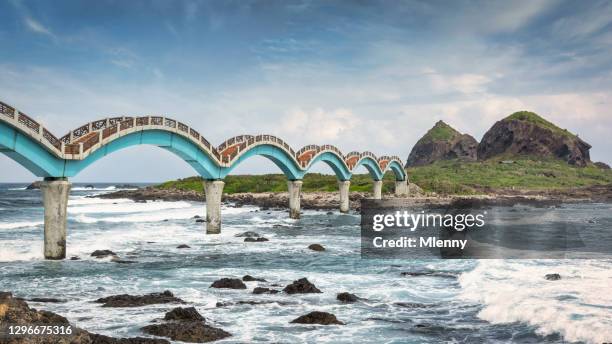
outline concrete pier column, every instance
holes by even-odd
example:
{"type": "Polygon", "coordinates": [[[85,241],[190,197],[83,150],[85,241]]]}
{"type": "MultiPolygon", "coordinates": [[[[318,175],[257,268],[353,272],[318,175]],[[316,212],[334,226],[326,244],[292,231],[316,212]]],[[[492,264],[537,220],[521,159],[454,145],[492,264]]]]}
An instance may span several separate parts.
{"type": "Polygon", "coordinates": [[[220,180],[206,180],[204,183],[206,202],[206,234],[219,234],[221,231],[221,201],[223,189],[225,183],[220,180]]]}
{"type": "Polygon", "coordinates": [[[295,180],[293,181],[287,181],[288,188],[289,194],[289,206],[290,218],[295,219],[300,219],[300,210],[301,190],[303,182],[300,180],[295,180]]]}
{"type": "Polygon", "coordinates": [[[349,195],[350,181],[340,181],[338,182],[340,194],[340,212],[344,213],[348,213],[349,209],[349,195]]]}
{"type": "Polygon", "coordinates": [[[373,183],[373,199],[382,199],[382,189],[383,183],[384,182],[375,180],[373,183]]]}
{"type": "Polygon", "coordinates": [[[404,181],[396,181],[395,184],[395,195],[399,197],[408,196],[408,181],[406,180],[402,180],[404,181]]]}
{"type": "Polygon", "coordinates": [[[39,185],[42,193],[44,210],[44,255],[45,259],[50,259],[57,260],[66,258],[67,214],[67,206],[71,185],[66,178],[47,178],[39,185]]]}

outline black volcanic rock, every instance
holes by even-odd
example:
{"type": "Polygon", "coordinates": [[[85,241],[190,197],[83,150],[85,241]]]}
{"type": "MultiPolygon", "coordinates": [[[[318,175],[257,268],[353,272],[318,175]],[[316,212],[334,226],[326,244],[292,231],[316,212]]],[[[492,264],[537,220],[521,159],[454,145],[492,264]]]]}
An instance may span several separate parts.
{"type": "Polygon", "coordinates": [[[67,301],[65,300],[54,298],[48,298],[42,297],[36,298],[37,297],[27,300],[32,302],[49,303],[64,303],[67,301]]]}
{"type": "Polygon", "coordinates": [[[102,344],[169,344],[168,340],[138,337],[130,338],[115,338],[92,333],[72,325],[66,318],[50,311],[38,310],[29,307],[27,303],[21,299],[13,297],[11,293],[5,292],[0,292],[0,324],[4,325],[29,326],[33,324],[40,326],[71,326],[72,333],[70,335],[58,336],[15,336],[14,338],[6,337],[0,338],[0,343],[15,344],[74,344],[79,343],[102,344]]]}
{"type": "Polygon", "coordinates": [[[353,303],[358,301],[359,299],[359,297],[358,297],[354,294],[346,292],[341,292],[343,293],[338,293],[336,299],[339,301],[346,303],[353,303]]]}
{"type": "Polygon", "coordinates": [[[560,280],[561,278],[561,276],[557,273],[553,273],[551,274],[546,274],[545,277],[546,280],[553,281],[560,280]]]}
{"type": "Polygon", "coordinates": [[[590,162],[589,150],[591,146],[572,133],[555,125],[532,112],[522,111],[513,114],[496,123],[485,134],[478,147],[478,160],[484,160],[499,156],[532,156],[546,158],[560,158],[569,164],[584,167],[590,162]]]}
{"type": "Polygon", "coordinates": [[[118,255],[114,252],[110,250],[94,250],[96,251],[92,252],[90,256],[98,258],[104,258],[108,256],[116,256],[118,255]]]}
{"type": "Polygon", "coordinates": [[[270,240],[264,237],[256,237],[258,238],[250,237],[246,237],[244,240],[244,242],[266,242],[270,240]]]}
{"type": "Polygon", "coordinates": [[[40,189],[41,182],[39,181],[35,181],[26,187],[26,190],[36,190],[40,189]]]}
{"type": "Polygon", "coordinates": [[[262,282],[266,282],[266,280],[262,278],[257,278],[250,275],[245,275],[244,277],[243,275],[242,281],[248,282],[255,281],[262,282]]]}
{"type": "Polygon", "coordinates": [[[478,143],[473,137],[467,134],[462,134],[444,122],[439,120],[415,145],[410,153],[406,163],[406,167],[426,165],[441,160],[459,159],[464,160],[476,160],[476,155],[478,143]]]}
{"type": "Polygon", "coordinates": [[[312,244],[308,246],[309,249],[315,251],[322,252],[320,251],[325,251],[325,249],[322,245],[318,244],[312,244]]]}
{"type": "Polygon", "coordinates": [[[193,307],[188,307],[184,308],[182,307],[178,307],[173,309],[165,314],[164,320],[171,321],[205,321],[204,317],[193,307]]]}
{"type": "Polygon", "coordinates": [[[245,284],[239,279],[235,278],[222,278],[222,279],[215,281],[211,284],[210,288],[235,289],[245,289],[247,288],[245,284]]]}
{"type": "Polygon", "coordinates": [[[278,290],[262,287],[257,287],[253,289],[253,294],[275,294],[280,292],[278,290]]]}
{"type": "Polygon", "coordinates": [[[202,322],[193,321],[195,322],[171,322],[160,324],[149,325],[142,328],[143,332],[151,335],[167,337],[174,341],[180,341],[192,343],[204,343],[219,340],[231,336],[231,334],[221,329],[207,325],[202,322]]]}
{"type": "Polygon", "coordinates": [[[124,294],[111,296],[97,299],[94,302],[103,304],[102,307],[137,307],[154,304],[179,303],[184,303],[184,301],[176,297],[169,291],[165,291],[161,293],[154,293],[143,295],[132,295],[124,294]]]}
{"type": "Polygon", "coordinates": [[[332,325],[344,325],[344,323],[338,320],[335,315],[330,313],[318,311],[314,311],[299,317],[291,321],[290,323],[309,324],[332,325]]]}
{"type": "Polygon", "coordinates": [[[305,278],[301,278],[286,286],[286,287],[282,290],[288,294],[309,293],[322,293],[315,285],[310,282],[305,278]]]}

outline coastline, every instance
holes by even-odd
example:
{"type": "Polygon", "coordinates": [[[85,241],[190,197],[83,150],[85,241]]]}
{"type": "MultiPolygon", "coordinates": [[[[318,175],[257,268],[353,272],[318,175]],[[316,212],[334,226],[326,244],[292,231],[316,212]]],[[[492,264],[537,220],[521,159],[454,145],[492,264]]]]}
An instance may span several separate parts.
{"type": "MultiPolygon", "coordinates": [[[[605,203],[612,203],[612,184],[586,187],[561,189],[544,189],[540,190],[524,189],[483,190],[483,194],[477,195],[443,195],[415,193],[403,199],[416,206],[437,206],[468,202],[475,205],[504,205],[511,206],[518,203],[522,203],[538,205],[551,205],[563,203],[588,203],[592,202],[605,203]]],[[[123,190],[91,196],[104,199],[129,199],[136,202],[155,201],[186,201],[205,202],[204,193],[191,190],[169,189],[160,189],[150,186],[134,190],[123,190]]],[[[240,193],[224,194],[222,199],[224,203],[239,207],[246,205],[258,206],[264,209],[288,209],[288,192],[272,192],[248,193],[240,193]]],[[[338,192],[303,192],[301,196],[301,208],[309,210],[330,210],[339,208],[338,192]]],[[[361,199],[371,197],[371,193],[361,192],[350,192],[350,209],[359,210],[361,199]]],[[[392,194],[384,194],[382,198],[399,198],[392,194]]]]}
{"type": "MultiPolygon", "coordinates": [[[[593,266],[584,267],[581,261],[563,261],[540,264],[525,260],[507,261],[382,261],[361,258],[354,241],[359,219],[357,212],[347,216],[334,211],[311,211],[299,221],[289,221],[280,210],[258,211],[230,200],[240,199],[246,204],[257,202],[247,198],[282,200],[283,193],[231,194],[226,197],[228,214],[223,233],[218,236],[205,236],[195,214],[202,214],[201,202],[133,202],[123,199],[96,199],[96,193],[110,191],[106,185],[95,185],[92,191],[77,186],[69,205],[71,215],[70,260],[61,263],[66,275],[80,283],[57,285],[57,263],[49,264],[36,258],[26,258],[26,263],[8,261],[0,290],[13,291],[15,298],[23,298],[30,306],[64,316],[91,338],[104,339],[104,343],[164,343],[177,333],[186,333],[193,328],[203,335],[224,331],[232,335],[228,341],[247,342],[254,337],[266,341],[313,342],[322,335],[342,342],[347,327],[367,343],[375,343],[366,336],[373,326],[379,327],[384,338],[401,340],[395,328],[399,323],[410,336],[417,336],[424,331],[439,331],[427,344],[469,335],[467,331],[454,325],[457,312],[483,336],[493,338],[500,330],[524,333],[535,342],[543,341],[546,335],[567,342],[599,343],[610,336],[606,332],[593,332],[607,316],[608,310],[581,304],[580,299],[591,296],[591,290],[605,290],[607,262],[595,261],[593,266]],[[557,298],[575,296],[561,315],[576,314],[585,316],[570,323],[545,322],[540,309],[551,309],[558,304],[557,298]],[[315,311],[329,312],[330,325],[315,326],[305,334],[303,326],[292,322],[315,311]],[[283,291],[291,282],[305,277],[322,292],[302,295],[283,291]],[[166,320],[166,314],[176,314],[179,308],[195,308],[207,322],[166,320]],[[186,304],[152,303],[155,299],[167,300],[166,289],[186,304]],[[116,303],[135,302],[134,307],[114,307],[94,301],[107,299],[116,303]],[[132,283],[134,275],[142,276],[143,284],[135,289],[132,283]],[[241,289],[213,287],[220,281],[241,289]],[[506,303],[508,292],[519,297],[514,303],[506,303]],[[246,235],[264,237],[267,241],[246,240],[246,235]],[[348,327],[335,326],[331,314],[348,327]],[[381,280],[388,281],[389,289],[379,288],[381,280]],[[519,314],[509,318],[499,318],[500,313],[519,314]],[[104,250],[112,251],[108,257],[99,255],[104,250]],[[581,328],[589,329],[587,334],[575,332],[581,328]],[[590,283],[578,283],[584,275],[590,283]],[[34,278],[41,280],[38,284],[27,283],[34,278]],[[245,290],[235,279],[244,280],[245,290]],[[116,320],[122,319],[122,327],[117,327],[116,320]],[[545,327],[545,334],[534,332],[545,327]],[[324,248],[315,251],[315,243],[324,248]],[[356,299],[352,306],[346,301],[356,299]],[[415,290],[413,295],[404,290],[415,290]]],[[[588,227],[600,230],[606,226],[606,205],[582,204],[550,209],[548,205],[524,210],[538,214],[578,214],[588,227]],[[591,213],[590,208],[604,209],[591,213]]],[[[7,237],[22,235],[26,242],[37,243],[40,226],[30,231],[11,229],[7,237]]],[[[4,193],[5,200],[26,199],[37,192],[18,189],[4,193]]],[[[337,192],[304,193],[303,197],[320,202],[338,197],[337,192]]],[[[453,197],[423,195],[410,198],[413,202],[447,202],[453,197]]],[[[18,253],[23,244],[7,241],[7,251],[18,253]]],[[[607,305],[606,293],[599,293],[594,305],[607,305]]],[[[522,218],[525,212],[507,209],[512,220],[522,218]]],[[[490,202],[513,197],[495,197],[488,195],[479,198],[490,202]]],[[[534,216],[536,226],[548,222],[545,217],[534,216]]],[[[15,313],[24,323],[30,313],[15,313]]],[[[351,192],[357,198],[370,196],[366,193],[351,192]]],[[[167,197],[186,198],[175,191],[167,197]]]]}

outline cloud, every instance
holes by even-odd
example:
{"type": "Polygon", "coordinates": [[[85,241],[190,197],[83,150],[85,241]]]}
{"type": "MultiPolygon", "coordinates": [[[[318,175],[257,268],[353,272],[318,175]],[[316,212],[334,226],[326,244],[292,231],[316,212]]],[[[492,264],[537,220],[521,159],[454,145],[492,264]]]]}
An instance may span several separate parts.
{"type": "Polygon", "coordinates": [[[612,4],[608,1],[592,2],[592,6],[581,12],[573,13],[569,16],[564,16],[555,20],[552,24],[553,32],[560,37],[567,39],[579,39],[599,33],[601,31],[612,23],[612,4]]]}
{"type": "Polygon", "coordinates": [[[23,19],[26,26],[29,30],[35,33],[47,36],[52,38],[55,39],[57,38],[55,34],[53,34],[51,30],[43,25],[41,23],[30,17],[24,17],[23,19]]]}
{"type": "Polygon", "coordinates": [[[279,131],[288,137],[300,137],[302,140],[307,139],[313,142],[335,142],[345,138],[350,137],[350,131],[359,125],[360,120],[349,110],[340,108],[330,111],[326,111],[320,108],[315,109],[311,111],[307,111],[298,108],[290,111],[283,119],[281,123],[281,127],[279,131]]]}
{"type": "MultiPolygon", "coordinates": [[[[96,17],[88,17],[81,30],[64,30],[57,21],[50,21],[62,36],[52,50],[39,50],[46,57],[71,55],[70,66],[58,60],[8,60],[0,64],[0,92],[3,99],[48,125],[58,136],[84,122],[110,115],[166,114],[192,126],[215,145],[234,135],[266,133],[276,134],[297,149],[306,144],[334,144],[344,152],[355,150],[406,157],[415,143],[439,118],[478,139],[498,120],[517,110],[531,110],[579,135],[593,145],[592,158],[612,162],[608,131],[612,126],[612,68],[608,58],[612,38],[605,14],[609,6],[598,5],[563,8],[545,0],[518,4],[477,2],[475,8],[452,2],[439,7],[434,3],[409,2],[405,11],[400,6],[368,4],[332,11],[334,4],[321,7],[316,1],[300,9],[290,9],[288,14],[272,4],[264,10],[255,8],[237,11],[204,3],[191,3],[176,7],[163,1],[164,13],[177,13],[139,23],[138,30],[121,20],[111,29],[94,29],[96,17]],[[216,17],[224,30],[213,32],[208,16],[216,17]],[[168,38],[160,45],[159,37],[150,33],[156,28],[168,38]],[[564,36],[581,38],[568,43],[564,36]]],[[[153,181],[193,174],[182,162],[144,146],[135,153],[106,157],[111,164],[126,166],[123,170],[91,168],[81,177],[93,180],[119,180],[128,175],[144,174],[135,160],[150,157],[160,163],[145,172],[153,181]]],[[[246,161],[235,173],[279,172],[263,158],[246,161]]],[[[40,35],[56,35],[37,21],[29,30],[40,35]]],[[[25,10],[19,18],[34,18],[25,10]]],[[[34,50],[40,45],[30,43],[34,50]]]]}

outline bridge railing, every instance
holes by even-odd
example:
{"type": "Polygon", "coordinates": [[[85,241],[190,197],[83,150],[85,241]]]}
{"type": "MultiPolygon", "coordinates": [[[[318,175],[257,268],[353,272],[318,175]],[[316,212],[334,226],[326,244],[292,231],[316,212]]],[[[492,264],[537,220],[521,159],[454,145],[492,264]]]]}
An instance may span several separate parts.
{"type": "Polygon", "coordinates": [[[32,119],[30,117],[23,113],[19,112],[18,118],[18,122],[38,134],[40,134],[40,124],[32,119]]]}
{"type": "Polygon", "coordinates": [[[55,151],[56,154],[61,154],[62,150],[62,142],[39,123],[30,117],[7,104],[0,102],[0,113],[7,117],[9,121],[18,126],[21,127],[24,132],[28,132],[32,134],[51,151],[55,151]]]}
{"type": "Polygon", "coordinates": [[[96,144],[100,142],[100,133],[92,133],[92,135],[85,140],[82,144],[82,152],[86,152],[87,151],[96,144]]]}
{"type": "Polygon", "coordinates": [[[15,117],[15,109],[12,107],[2,102],[0,102],[0,113],[1,113],[7,116],[12,119],[16,118],[15,117]]]}
{"type": "Polygon", "coordinates": [[[57,140],[64,143],[66,148],[63,150],[67,154],[81,154],[89,150],[102,141],[120,132],[138,127],[149,126],[160,126],[179,131],[210,152],[214,156],[217,161],[221,160],[219,154],[213,146],[196,130],[184,124],[173,119],[160,116],[152,116],[130,117],[122,116],[124,117],[114,117],[92,122],[82,126],[57,140]],[[84,141],[77,143],[73,141],[93,132],[100,132],[98,139],[89,137],[84,141]]]}
{"type": "MultiPolygon", "coordinates": [[[[336,146],[330,145],[306,145],[296,152],[283,140],[273,135],[264,134],[255,136],[249,135],[241,135],[228,139],[216,148],[196,130],[181,122],[163,116],[119,117],[113,117],[91,122],[75,129],[60,138],[58,138],[36,121],[7,104],[0,102],[0,113],[16,126],[21,127],[23,131],[32,135],[51,150],[57,152],[61,158],[63,154],[79,155],[90,150],[118,133],[137,127],[150,126],[161,126],[169,128],[193,141],[211,154],[218,163],[229,164],[238,156],[252,146],[258,144],[271,143],[285,150],[302,168],[306,168],[313,158],[318,154],[324,151],[331,151],[336,153],[352,171],[357,162],[365,157],[369,157],[376,161],[383,171],[394,159],[401,164],[401,159],[396,156],[382,156],[378,159],[373,153],[366,151],[361,153],[353,151],[344,156],[336,146]],[[307,152],[313,152],[302,159],[299,158],[307,152]],[[351,161],[357,157],[358,161],[351,161]]],[[[72,159],[81,159],[84,157],[72,157],[72,159]]]]}
{"type": "Polygon", "coordinates": [[[54,147],[60,152],[62,151],[62,142],[57,138],[50,132],[45,128],[43,126],[43,138],[46,140],[54,147]]]}
{"type": "Polygon", "coordinates": [[[242,135],[230,138],[220,145],[218,146],[217,150],[221,155],[221,162],[225,164],[231,163],[238,155],[246,150],[253,145],[257,144],[270,143],[283,148],[291,157],[295,159],[295,153],[288,143],[285,142],[281,139],[273,135],[264,134],[255,136],[249,135],[242,135]]]}
{"type": "Polygon", "coordinates": [[[117,125],[114,125],[103,129],[102,134],[102,138],[103,140],[117,133],[118,132],[118,128],[117,125]]]}

